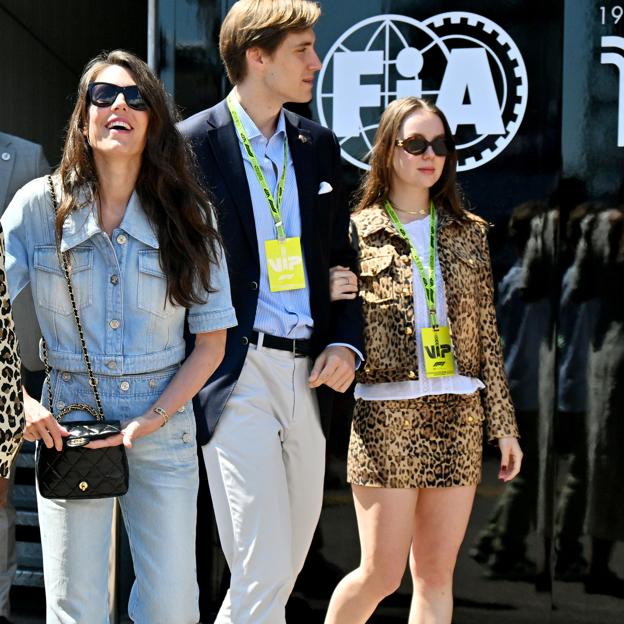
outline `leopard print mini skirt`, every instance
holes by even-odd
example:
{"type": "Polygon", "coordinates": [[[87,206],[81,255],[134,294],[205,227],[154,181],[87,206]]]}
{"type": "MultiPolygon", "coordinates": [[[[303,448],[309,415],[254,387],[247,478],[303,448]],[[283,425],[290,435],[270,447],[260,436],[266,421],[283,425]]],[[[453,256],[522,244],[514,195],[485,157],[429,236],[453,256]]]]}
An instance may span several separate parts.
{"type": "Polygon", "coordinates": [[[478,484],[481,477],[483,428],[484,415],[479,392],[468,395],[435,395],[405,400],[368,401],[357,398],[354,412],[348,454],[347,475],[349,483],[365,486],[393,488],[437,488],[478,484]]]}

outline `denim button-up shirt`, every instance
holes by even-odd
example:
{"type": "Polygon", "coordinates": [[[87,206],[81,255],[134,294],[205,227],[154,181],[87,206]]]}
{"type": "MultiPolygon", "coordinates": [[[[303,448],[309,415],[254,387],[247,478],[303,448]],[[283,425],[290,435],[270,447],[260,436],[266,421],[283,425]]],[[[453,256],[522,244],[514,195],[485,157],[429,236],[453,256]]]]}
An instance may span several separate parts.
{"type": "MultiPolygon", "coordinates": [[[[96,374],[116,375],[139,374],[158,370],[180,363],[185,355],[184,326],[187,309],[169,302],[167,296],[167,279],[161,268],[158,240],[135,192],[131,197],[122,221],[109,238],[99,227],[95,203],[85,194],[85,204],[65,218],[60,251],[70,251],[71,279],[91,361],[96,374]]],[[[40,178],[29,183],[17,193],[2,218],[6,241],[6,268],[11,300],[30,282],[40,327],[47,344],[51,368],[75,372],[86,372],[64,274],[56,250],[54,230],[54,214],[46,178],[40,178]]],[[[204,304],[194,305],[188,310],[188,323],[191,333],[204,333],[235,326],[236,318],[231,301],[226,263],[222,253],[219,265],[211,268],[211,283],[216,292],[203,294],[204,304]]],[[[57,197],[62,196],[57,181],[57,197]]]]}

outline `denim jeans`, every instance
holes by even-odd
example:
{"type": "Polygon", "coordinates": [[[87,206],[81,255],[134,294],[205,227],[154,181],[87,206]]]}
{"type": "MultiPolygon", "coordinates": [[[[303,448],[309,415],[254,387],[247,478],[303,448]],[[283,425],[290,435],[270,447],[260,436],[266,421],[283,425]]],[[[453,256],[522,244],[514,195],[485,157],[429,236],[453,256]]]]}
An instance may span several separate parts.
{"type": "MultiPolygon", "coordinates": [[[[129,491],[119,501],[130,544],[136,578],[130,597],[129,615],[136,624],[196,624],[199,619],[195,558],[196,504],[198,484],[198,471],[193,410],[190,401],[182,410],[174,414],[166,426],[134,442],[132,449],[127,450],[130,479],[129,491]]],[[[38,496],[47,608],[46,624],[108,624],[108,565],[114,499],[72,500],[49,500],[38,496]]],[[[179,367],[173,367],[155,373],[121,376],[98,376],[98,386],[106,418],[123,420],[141,415],[153,405],[179,367]]],[[[54,370],[52,374],[54,413],[73,402],[94,403],[86,375],[54,370]]],[[[86,413],[72,412],[64,421],[90,419],[86,413]]],[[[47,406],[47,390],[44,386],[43,403],[47,406]]]]}

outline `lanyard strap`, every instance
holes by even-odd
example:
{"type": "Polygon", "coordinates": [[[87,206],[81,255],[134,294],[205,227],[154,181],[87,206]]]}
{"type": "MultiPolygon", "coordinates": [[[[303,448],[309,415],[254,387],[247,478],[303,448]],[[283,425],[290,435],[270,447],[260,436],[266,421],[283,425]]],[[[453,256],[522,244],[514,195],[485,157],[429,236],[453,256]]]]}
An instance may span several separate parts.
{"type": "Polygon", "coordinates": [[[274,198],[263,173],[248,137],[247,136],[233,100],[234,96],[231,93],[226,100],[230,112],[236,129],[243,144],[257,178],[261,186],[268,204],[274,221],[277,238],[282,242],[286,239],[285,230],[281,214],[281,207],[283,196],[286,176],[287,160],[287,139],[284,137],[284,163],[281,177],[278,183],[277,190],[277,199],[274,198]]]}
{"type": "Polygon", "coordinates": [[[429,249],[429,276],[427,276],[417,251],[413,243],[403,225],[398,218],[390,202],[386,199],[384,203],[385,208],[397,231],[402,238],[406,241],[410,248],[412,258],[417,267],[423,284],[431,325],[437,327],[436,289],[435,276],[436,236],[436,212],[432,200],[430,203],[430,226],[429,249]]]}

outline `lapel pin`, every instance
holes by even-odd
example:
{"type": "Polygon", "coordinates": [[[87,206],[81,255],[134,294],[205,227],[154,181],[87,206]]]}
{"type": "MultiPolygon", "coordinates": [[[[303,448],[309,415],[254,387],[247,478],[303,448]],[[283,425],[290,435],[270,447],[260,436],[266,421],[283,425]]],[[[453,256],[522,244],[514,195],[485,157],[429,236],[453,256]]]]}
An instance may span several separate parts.
{"type": "Polygon", "coordinates": [[[10,160],[11,156],[12,155],[8,152],[3,152],[1,155],[1,157],[3,161],[6,161],[10,160]]]}
{"type": "Polygon", "coordinates": [[[303,143],[307,143],[308,140],[306,136],[302,134],[299,134],[298,136],[298,140],[303,143]]]}

